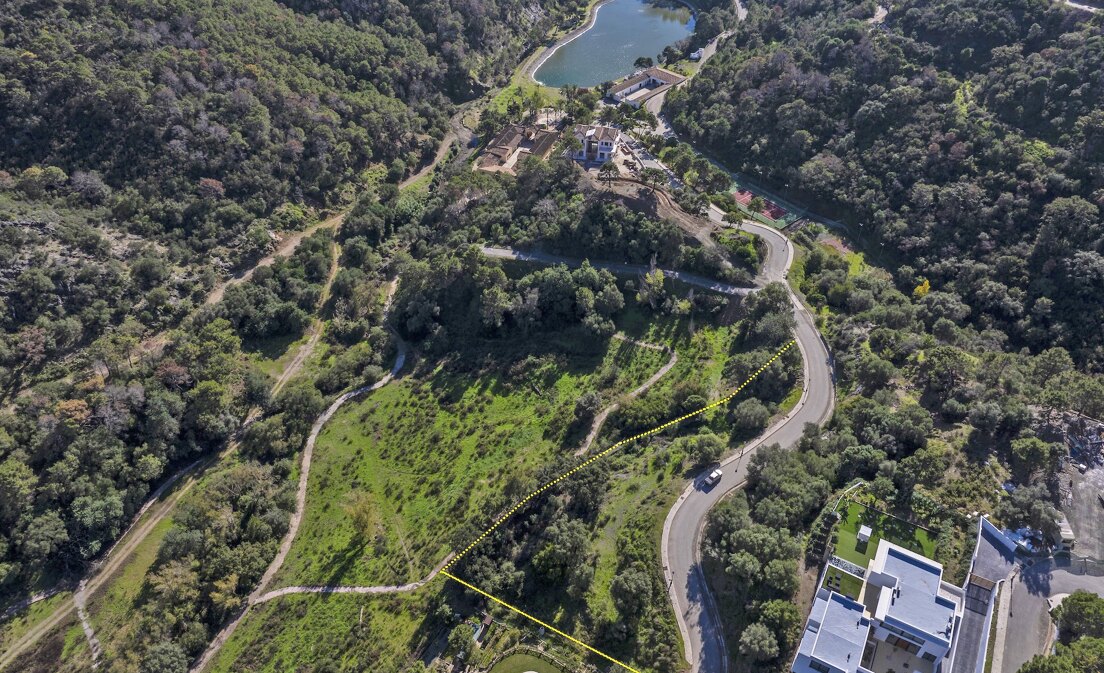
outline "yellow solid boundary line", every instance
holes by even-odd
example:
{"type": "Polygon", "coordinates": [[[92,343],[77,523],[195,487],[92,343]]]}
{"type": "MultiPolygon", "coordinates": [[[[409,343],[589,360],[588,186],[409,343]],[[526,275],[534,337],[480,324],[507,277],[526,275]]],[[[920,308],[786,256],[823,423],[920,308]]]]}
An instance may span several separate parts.
{"type": "Polygon", "coordinates": [[[671,426],[726,403],[738,394],[787,350],[794,345],[795,339],[786,344],[760,368],[752,374],[738,387],[728,395],[695,411],[691,412],[629,438],[621,440],[530,493],[499,518],[443,568],[444,575],[456,563],[505,521],[532,499],[561,481],[620,447],[642,438],[658,433],[671,426]]]}
{"type": "Polygon", "coordinates": [[[442,571],[441,574],[457,582],[471,590],[495,602],[551,631],[601,657],[628,670],[632,673],[642,673],[627,664],[612,657],[552,626],[508,603],[462,580],[446,571],[442,571]]]}
{"type": "Polygon", "coordinates": [[[641,672],[529,614],[524,611],[465,581],[450,573],[448,569],[531,499],[583,468],[618,448],[636,440],[659,432],[682,421],[726,403],[740,392],[796,342],[791,340],[730,394],[697,410],[674,419],[654,428],[618,442],[530,493],[507,512],[501,516],[474,541],[441,570],[440,574],[457,582],[467,588],[553,632],[597,655],[633,673],[641,672]]]}

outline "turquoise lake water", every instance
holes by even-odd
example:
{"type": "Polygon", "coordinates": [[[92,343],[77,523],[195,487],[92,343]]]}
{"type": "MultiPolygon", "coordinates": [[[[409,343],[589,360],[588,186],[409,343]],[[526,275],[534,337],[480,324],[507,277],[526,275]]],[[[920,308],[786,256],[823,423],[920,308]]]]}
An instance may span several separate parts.
{"type": "Polygon", "coordinates": [[[612,0],[599,7],[594,25],[574,40],[562,46],[544,61],[534,74],[536,80],[548,86],[559,87],[568,84],[589,87],[626,76],[636,70],[632,63],[639,57],[647,56],[655,60],[663,48],[691,35],[695,24],[692,14],[685,6],[663,6],[643,0],[612,0]]]}

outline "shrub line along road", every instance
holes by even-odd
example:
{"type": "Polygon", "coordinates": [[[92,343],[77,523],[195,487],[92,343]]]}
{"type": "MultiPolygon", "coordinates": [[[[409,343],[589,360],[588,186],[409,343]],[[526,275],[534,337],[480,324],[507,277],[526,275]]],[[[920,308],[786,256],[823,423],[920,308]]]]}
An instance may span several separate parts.
{"type": "MultiPolygon", "coordinates": [[[[579,267],[584,260],[537,251],[525,252],[512,248],[484,246],[480,248],[484,255],[494,258],[549,264],[562,264],[572,267],[579,267]]],[[[754,291],[754,288],[741,287],[685,272],[657,267],[666,277],[675,279],[688,284],[729,295],[746,295],[754,291]]],[[[649,265],[588,260],[593,268],[606,270],[618,274],[643,274],[652,270],[649,265]]]]}

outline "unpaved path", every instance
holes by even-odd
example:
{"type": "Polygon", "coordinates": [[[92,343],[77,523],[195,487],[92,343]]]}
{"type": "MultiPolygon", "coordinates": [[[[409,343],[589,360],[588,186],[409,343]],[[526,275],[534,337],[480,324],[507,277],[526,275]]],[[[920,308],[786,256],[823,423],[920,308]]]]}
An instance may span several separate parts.
{"type": "MultiPolygon", "coordinates": [[[[106,583],[116,571],[121,568],[135,550],[161,521],[165,515],[173,510],[178,502],[196,483],[198,473],[188,473],[191,468],[187,468],[183,472],[188,474],[185,483],[165,501],[151,500],[150,517],[132,528],[128,535],[123,537],[106,557],[102,565],[94,568],[84,583],[84,593],[89,596],[106,583]]],[[[19,656],[66,620],[76,608],[76,597],[70,597],[56,607],[53,613],[30,629],[11,645],[0,657],[0,670],[4,670],[17,660],[19,656]]],[[[210,463],[214,460],[210,458],[198,464],[202,466],[210,463]]]]}
{"type": "Polygon", "coordinates": [[[263,603],[283,596],[306,593],[325,594],[343,593],[360,594],[375,594],[400,593],[413,591],[432,581],[452,559],[456,555],[451,551],[426,577],[418,581],[402,585],[360,586],[332,585],[305,585],[285,587],[265,593],[255,599],[254,604],[263,603]]]}
{"type": "MultiPolygon", "coordinates": [[[[175,509],[177,502],[209,467],[232,453],[238,446],[236,435],[218,455],[195,461],[172,476],[153,492],[134,517],[130,526],[105,553],[102,561],[93,564],[70,598],[60,604],[54,613],[29,630],[0,656],[0,670],[4,670],[22,653],[55,628],[75,610],[92,652],[93,667],[97,667],[101,648],[90,621],[84,609],[88,597],[93,595],[126,563],[137,548],[160,522],[175,509]],[[166,501],[161,500],[167,490],[186,476],[187,482],[166,501]],[[142,520],[148,512],[150,518],[142,520]]],[[[284,370],[272,388],[274,395],[299,371],[319,341],[322,332],[320,320],[316,318],[312,326],[312,335],[284,370]]],[[[56,594],[61,588],[37,594],[4,612],[5,618],[39,601],[56,594]]],[[[319,305],[323,306],[337,271],[338,247],[334,245],[334,259],[319,305]]],[[[239,432],[247,427],[261,415],[258,408],[249,411],[239,432]]]]}
{"type": "MultiPolygon", "coordinates": [[[[301,346],[292,360],[284,369],[274,384],[271,390],[271,395],[275,396],[300,370],[306,361],[314,351],[324,331],[324,321],[317,314],[312,320],[307,341],[301,346]]],[[[340,255],[340,246],[335,242],[332,247],[332,260],[331,267],[319,299],[318,307],[324,307],[329,298],[333,282],[339,268],[338,260],[340,255]]]]}
{"type": "Polygon", "coordinates": [[[645,392],[671,370],[677,362],[678,357],[675,351],[664,346],[630,338],[618,333],[612,337],[641,347],[670,353],[670,359],[647,380],[635,389],[601,410],[594,419],[590,430],[582,445],[575,453],[576,458],[588,452],[608,416],[619,408],[623,402],[631,401],[645,392]]]}
{"type": "MultiPolygon", "coordinates": [[[[177,502],[195,483],[199,475],[217,460],[221,460],[236,449],[237,441],[232,441],[218,456],[197,461],[166,480],[148,499],[134,517],[131,524],[104,556],[99,565],[93,565],[82,582],[78,584],[74,595],[61,603],[51,615],[30,629],[0,656],[0,671],[4,670],[22,653],[59,625],[77,606],[77,592],[82,602],[96,591],[122,566],[151,531],[174,509],[177,502]],[[167,489],[186,476],[189,481],[167,501],[160,500],[167,489]],[[140,521],[150,509],[155,510],[148,521],[140,521]]],[[[204,303],[213,304],[221,300],[227,287],[251,278],[256,268],[272,264],[278,256],[289,254],[304,239],[320,229],[339,227],[347,215],[347,211],[332,216],[282,240],[276,250],[258,261],[254,266],[219,284],[208,295],[204,303]]],[[[452,144],[458,139],[470,141],[472,132],[462,124],[466,107],[456,113],[450,121],[451,131],[444,138],[433,161],[400,183],[399,188],[407,187],[431,171],[446,158],[452,144]]],[[[322,331],[317,321],[312,326],[311,336],[274,384],[273,393],[278,392],[301,368],[319,341],[322,331]]],[[[9,618],[34,604],[66,590],[68,586],[60,585],[49,590],[39,592],[7,608],[0,616],[0,620],[9,618]]],[[[161,333],[143,341],[142,350],[150,352],[167,343],[167,333],[161,333]]],[[[337,268],[337,252],[323,295],[327,297],[337,268]]],[[[82,622],[90,643],[99,644],[86,617],[82,622]]],[[[259,418],[259,411],[253,408],[243,422],[243,428],[259,418]]],[[[388,298],[389,303],[395,287],[394,283],[388,298]]]]}
{"type": "Polygon", "coordinates": [[[273,264],[276,258],[289,255],[305,239],[321,229],[336,229],[346,217],[347,212],[342,212],[314,224],[301,231],[292,233],[280,241],[276,248],[249,268],[240,272],[215,286],[208,295],[205,301],[208,305],[216,303],[221,300],[226,290],[229,286],[241,283],[251,278],[256,269],[273,264]]]}
{"type": "MultiPolygon", "coordinates": [[[[215,637],[190,669],[191,673],[199,673],[206,668],[233,634],[252,605],[265,601],[266,590],[284,563],[297,534],[305,509],[309,476],[316,440],[325,424],[349,400],[387,385],[403,367],[407,356],[407,345],[396,333],[398,351],[395,363],[390,372],[377,382],[342,394],[315,420],[303,449],[299,479],[296,492],[296,507],[290,518],[288,527],[277,553],[254,589],[249,595],[244,606],[223,628],[215,637]]],[[[397,288],[397,280],[392,282],[388,292],[387,305],[388,309],[397,288]]],[[[324,587],[320,587],[318,593],[325,593],[324,587]]],[[[337,592],[331,587],[330,593],[337,592]]],[[[365,588],[364,593],[372,593],[365,588]]]]}
{"type": "Polygon", "coordinates": [[[96,636],[92,625],[87,613],[86,606],[86,599],[87,595],[85,591],[87,580],[83,580],[74,594],[74,603],[82,629],[91,652],[92,660],[92,669],[96,671],[99,667],[102,650],[99,640],[96,636]]]}

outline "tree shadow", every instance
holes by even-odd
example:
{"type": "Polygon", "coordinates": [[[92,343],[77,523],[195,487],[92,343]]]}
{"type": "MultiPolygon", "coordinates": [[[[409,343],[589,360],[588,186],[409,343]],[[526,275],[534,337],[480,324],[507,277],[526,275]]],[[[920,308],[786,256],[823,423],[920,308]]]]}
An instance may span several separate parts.
{"type": "Polygon", "coordinates": [[[1028,560],[1029,566],[1024,569],[1020,575],[1020,580],[1028,593],[1034,596],[1048,597],[1051,593],[1051,581],[1053,577],[1053,563],[1049,561],[1036,561],[1028,560]]]}
{"type": "Polygon", "coordinates": [[[245,353],[255,354],[264,359],[271,360],[276,360],[287,353],[291,346],[303,336],[304,332],[291,333],[263,338],[256,338],[243,340],[242,349],[245,353]]]}

